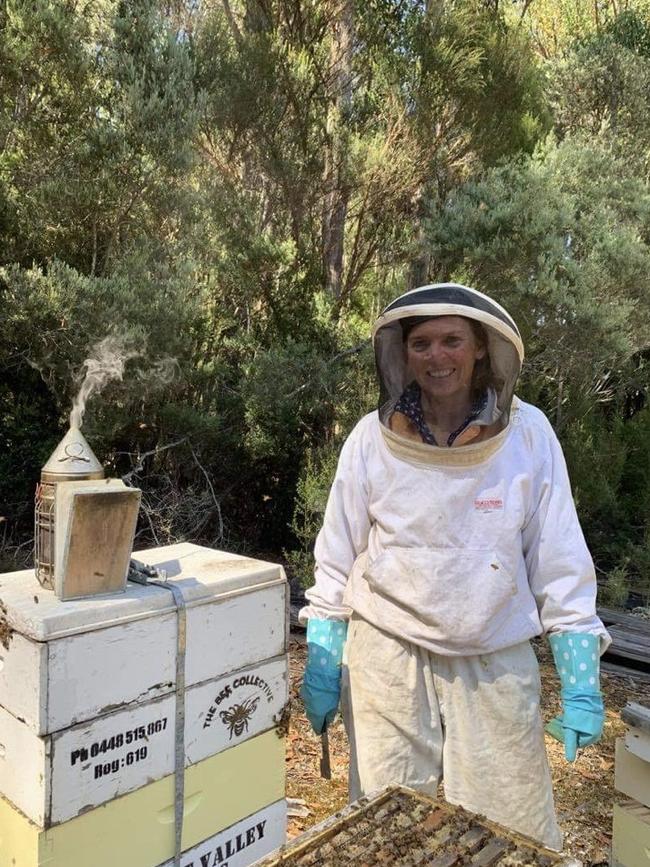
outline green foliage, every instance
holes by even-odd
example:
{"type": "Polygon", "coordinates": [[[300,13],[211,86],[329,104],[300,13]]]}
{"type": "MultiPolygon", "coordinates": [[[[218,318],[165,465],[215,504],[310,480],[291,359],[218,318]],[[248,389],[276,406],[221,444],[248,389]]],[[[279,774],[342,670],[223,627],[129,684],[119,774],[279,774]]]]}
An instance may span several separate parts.
{"type": "Polygon", "coordinates": [[[316,537],[322,524],[329,492],[336,470],[338,455],[342,441],[338,438],[315,451],[311,450],[307,452],[301,474],[296,489],[295,510],[291,526],[298,546],[284,553],[289,567],[305,589],[313,583],[313,548],[316,537]]]}
{"type": "Polygon", "coordinates": [[[598,596],[598,601],[599,605],[612,608],[621,608],[625,606],[629,595],[629,579],[627,569],[625,565],[621,565],[612,570],[607,576],[606,581],[599,585],[598,596]]]}
{"type": "Polygon", "coordinates": [[[650,205],[646,178],[650,148],[649,0],[625,4],[540,0],[502,5],[471,0],[432,5],[371,0],[367,4],[241,0],[212,4],[139,0],[8,0],[0,6],[0,549],[17,550],[21,565],[29,543],[33,490],[40,467],[64,430],[82,363],[93,343],[113,333],[139,353],[128,362],[124,378],[89,403],[84,427],[95,449],[113,473],[125,475],[145,491],[138,545],[189,538],[271,556],[284,549],[292,568],[308,583],[311,553],[341,441],[377,398],[368,327],[384,305],[414,279],[459,278],[489,292],[510,308],[522,327],[528,358],[521,393],[547,410],[565,445],[580,511],[600,568],[610,575],[609,594],[620,601],[627,581],[641,595],[649,588],[650,476],[645,419],[650,205]],[[327,270],[339,255],[337,288],[327,270]],[[169,359],[175,359],[172,380],[160,376],[169,359]]]}
{"type": "Polygon", "coordinates": [[[645,228],[650,206],[650,189],[604,146],[568,140],[556,147],[551,141],[532,160],[498,166],[460,188],[429,226],[438,274],[457,277],[481,287],[502,301],[520,323],[531,360],[529,369],[534,391],[540,395],[547,391],[544,381],[553,382],[553,393],[547,395],[547,409],[553,408],[559,383],[571,390],[570,411],[577,416],[581,412],[582,394],[593,396],[603,388],[603,377],[616,368],[645,340],[647,310],[642,287],[650,260],[645,228]]]}

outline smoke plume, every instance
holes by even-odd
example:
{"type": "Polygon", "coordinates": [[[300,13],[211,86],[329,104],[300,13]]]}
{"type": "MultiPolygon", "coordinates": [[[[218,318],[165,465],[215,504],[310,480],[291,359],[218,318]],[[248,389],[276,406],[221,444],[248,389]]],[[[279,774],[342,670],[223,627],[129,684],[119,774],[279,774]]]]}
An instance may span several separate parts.
{"type": "Polygon", "coordinates": [[[175,357],[166,356],[157,360],[150,365],[148,369],[138,371],[137,377],[141,382],[146,384],[148,388],[152,390],[167,386],[173,382],[180,374],[180,365],[175,357]]]}
{"type": "Polygon", "coordinates": [[[137,356],[141,353],[135,349],[130,339],[113,335],[109,335],[94,346],[89,357],[82,363],[81,372],[86,371],[79,391],[73,402],[73,406],[70,416],[70,426],[77,429],[81,428],[87,402],[90,397],[102,390],[107,383],[113,380],[122,380],[125,366],[128,360],[137,356]]]}
{"type": "Polygon", "coordinates": [[[176,358],[165,356],[151,362],[146,360],[146,342],[143,336],[138,337],[130,335],[109,335],[92,348],[89,357],[82,363],[78,376],[79,380],[83,375],[83,381],[74,402],[70,417],[70,426],[77,429],[81,428],[87,402],[90,397],[102,390],[107,383],[113,380],[122,380],[126,363],[131,359],[141,357],[145,359],[143,368],[134,373],[148,392],[167,386],[180,374],[180,367],[176,358]]]}

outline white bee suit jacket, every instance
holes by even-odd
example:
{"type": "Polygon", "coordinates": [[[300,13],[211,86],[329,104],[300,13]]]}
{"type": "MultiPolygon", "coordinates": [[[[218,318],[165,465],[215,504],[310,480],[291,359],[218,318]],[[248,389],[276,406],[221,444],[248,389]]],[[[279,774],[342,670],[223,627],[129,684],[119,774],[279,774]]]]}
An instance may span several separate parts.
{"type": "Polygon", "coordinates": [[[352,611],[379,628],[437,654],[463,656],[493,652],[522,642],[543,632],[582,631],[599,634],[603,651],[611,640],[595,612],[596,585],[594,568],[578,521],[563,454],[552,427],[542,412],[513,396],[525,353],[517,324],[501,305],[476,290],[457,284],[434,284],[406,292],[384,309],[372,332],[380,390],[379,409],[361,420],[344,445],[315,550],[315,586],[307,592],[308,603],[300,618],[347,619],[352,611]],[[404,349],[404,326],[415,317],[464,316],[482,327],[496,390],[489,390],[489,434],[463,446],[442,448],[399,435],[390,422],[401,395],[413,378],[404,349]]]}
{"type": "Polygon", "coordinates": [[[582,631],[600,634],[604,650],[610,639],[595,612],[596,575],[578,520],[562,451],[548,420],[537,408],[515,399],[507,428],[491,441],[458,449],[437,449],[449,462],[423,463],[397,456],[389,447],[377,412],[362,418],[344,445],[315,549],[316,585],[307,592],[308,603],[300,618],[347,619],[352,610],[375,626],[436,653],[461,656],[493,652],[549,631],[582,631]]]}

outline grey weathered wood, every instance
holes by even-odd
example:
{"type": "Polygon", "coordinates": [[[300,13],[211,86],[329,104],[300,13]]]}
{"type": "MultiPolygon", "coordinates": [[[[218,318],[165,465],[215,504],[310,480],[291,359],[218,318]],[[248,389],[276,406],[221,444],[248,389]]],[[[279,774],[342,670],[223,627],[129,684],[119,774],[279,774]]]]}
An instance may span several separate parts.
{"type": "Polygon", "coordinates": [[[628,668],[621,665],[617,665],[610,661],[606,657],[601,660],[601,671],[605,672],[614,676],[625,677],[631,677],[637,680],[650,683],[650,670],[646,672],[641,670],[628,668]]]}
{"type": "Polygon", "coordinates": [[[598,615],[605,625],[616,624],[626,625],[635,628],[644,623],[647,624],[647,627],[650,631],[650,620],[646,620],[640,616],[621,611],[599,607],[597,611],[598,615]]]}
{"type": "Polygon", "coordinates": [[[645,731],[650,732],[650,708],[637,703],[632,702],[627,704],[621,712],[621,716],[624,721],[630,725],[637,727],[645,731]]]}
{"type": "Polygon", "coordinates": [[[650,647],[650,634],[644,634],[640,632],[631,630],[627,627],[615,626],[611,626],[608,630],[612,638],[615,645],[626,645],[647,651],[650,647]]]}

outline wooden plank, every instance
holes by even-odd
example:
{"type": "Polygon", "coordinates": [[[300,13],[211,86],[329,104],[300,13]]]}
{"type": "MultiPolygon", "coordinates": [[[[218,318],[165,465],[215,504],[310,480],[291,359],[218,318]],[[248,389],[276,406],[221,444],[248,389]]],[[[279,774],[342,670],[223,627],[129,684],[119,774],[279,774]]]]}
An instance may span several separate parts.
{"type": "Polygon", "coordinates": [[[613,816],[612,867],[650,867],[650,810],[635,801],[631,800],[614,805],[613,816]]]}
{"type": "Polygon", "coordinates": [[[627,625],[633,627],[638,627],[641,623],[641,629],[644,622],[650,629],[650,621],[637,615],[622,611],[606,608],[599,607],[597,610],[598,615],[605,625],[616,624],[627,625]]]}
{"type": "Polygon", "coordinates": [[[94,481],[63,482],[59,484],[56,497],[55,566],[55,592],[60,599],[86,598],[103,593],[125,592],[126,580],[138,515],[141,495],[139,490],[125,486],[121,480],[106,479],[94,481]]]}
{"type": "Polygon", "coordinates": [[[646,650],[650,649],[650,635],[643,634],[634,632],[630,630],[621,629],[620,627],[612,627],[609,631],[615,645],[626,644],[641,650],[646,650]]]}
{"type": "Polygon", "coordinates": [[[615,757],[615,788],[628,797],[634,799],[645,806],[650,808],[650,764],[627,750],[624,738],[618,738],[616,742],[615,757]]]}
{"type": "MultiPolygon", "coordinates": [[[[181,858],[181,867],[247,867],[284,843],[286,836],[286,803],[284,799],[271,805],[204,841],[183,854],[181,858]]],[[[161,867],[173,867],[173,861],[169,860],[161,867]]]]}
{"type": "Polygon", "coordinates": [[[614,636],[619,637],[623,640],[637,641],[641,644],[647,644],[650,639],[650,636],[647,631],[648,630],[619,625],[613,625],[607,628],[609,633],[614,636]]]}
{"type": "MultiPolygon", "coordinates": [[[[614,676],[632,678],[639,681],[650,683],[650,670],[646,671],[615,664],[606,657],[602,657],[600,665],[601,671],[614,676]]],[[[621,662],[624,660],[618,660],[621,662]]]]}
{"type": "MultiPolygon", "coordinates": [[[[0,800],[0,867],[148,867],[163,864],[174,857],[174,776],[170,775],[48,830],[39,829],[6,800],[0,800]]],[[[284,798],[285,744],[274,731],[270,731],[187,768],[185,782],[183,849],[187,851],[247,817],[284,798]]]]}
{"type": "Polygon", "coordinates": [[[634,702],[628,702],[621,712],[621,716],[624,721],[629,724],[644,730],[650,733],[650,708],[634,702]]]}
{"type": "Polygon", "coordinates": [[[613,642],[603,657],[605,660],[618,657],[646,664],[650,664],[650,648],[640,644],[618,636],[613,636],[613,642]]]}

